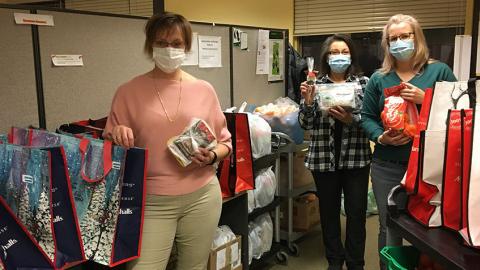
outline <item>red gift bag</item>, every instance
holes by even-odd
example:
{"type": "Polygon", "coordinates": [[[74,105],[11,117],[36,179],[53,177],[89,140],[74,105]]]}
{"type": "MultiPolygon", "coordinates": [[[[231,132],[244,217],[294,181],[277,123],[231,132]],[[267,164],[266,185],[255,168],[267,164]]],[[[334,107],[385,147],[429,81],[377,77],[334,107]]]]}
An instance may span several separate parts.
{"type": "Polygon", "coordinates": [[[248,115],[243,113],[224,113],[227,121],[227,127],[232,136],[232,154],[221,162],[220,162],[217,174],[218,178],[219,179],[223,197],[230,197],[242,191],[250,190],[254,189],[253,161],[248,118],[248,115]]]}
{"type": "Polygon", "coordinates": [[[446,227],[457,231],[460,229],[461,207],[460,208],[461,197],[462,157],[461,143],[462,139],[461,129],[462,123],[462,110],[449,110],[448,115],[448,120],[445,152],[443,177],[442,192],[442,204],[441,208],[442,214],[442,224],[446,227]]]}
{"type": "Polygon", "coordinates": [[[430,108],[433,96],[433,90],[429,88],[425,90],[425,94],[424,99],[417,123],[417,129],[414,135],[413,139],[413,143],[409,159],[407,171],[404,178],[402,182],[408,194],[416,194],[418,190],[418,177],[419,161],[420,139],[420,132],[425,130],[427,125],[430,108]]]}

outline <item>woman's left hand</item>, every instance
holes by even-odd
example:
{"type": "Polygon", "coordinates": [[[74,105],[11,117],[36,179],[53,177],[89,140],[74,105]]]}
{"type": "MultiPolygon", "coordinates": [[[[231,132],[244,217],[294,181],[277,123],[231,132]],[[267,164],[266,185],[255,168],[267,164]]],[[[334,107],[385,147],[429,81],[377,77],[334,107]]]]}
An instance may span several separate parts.
{"type": "Polygon", "coordinates": [[[353,118],[352,113],[345,111],[345,109],[340,106],[336,106],[329,109],[329,114],[335,118],[336,119],[346,124],[350,124],[353,122],[353,118]]]}
{"type": "Polygon", "coordinates": [[[404,82],[403,84],[407,87],[406,88],[401,90],[400,92],[400,96],[404,99],[408,101],[412,102],[416,104],[422,104],[424,99],[424,91],[423,91],[417,87],[409,83],[404,82]]]}
{"type": "Polygon", "coordinates": [[[196,154],[192,156],[192,161],[197,164],[201,167],[203,167],[210,164],[213,160],[214,158],[214,154],[209,150],[205,148],[201,148],[197,149],[199,150],[196,154]]]}

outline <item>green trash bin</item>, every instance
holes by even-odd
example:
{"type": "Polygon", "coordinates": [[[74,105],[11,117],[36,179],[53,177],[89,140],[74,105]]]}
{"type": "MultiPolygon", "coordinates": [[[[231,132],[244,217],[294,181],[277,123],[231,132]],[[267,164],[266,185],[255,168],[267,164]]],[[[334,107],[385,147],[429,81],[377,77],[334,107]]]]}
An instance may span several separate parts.
{"type": "Polygon", "coordinates": [[[380,253],[382,261],[386,264],[388,270],[414,270],[418,265],[419,261],[420,253],[415,247],[411,246],[385,246],[380,253]]]}

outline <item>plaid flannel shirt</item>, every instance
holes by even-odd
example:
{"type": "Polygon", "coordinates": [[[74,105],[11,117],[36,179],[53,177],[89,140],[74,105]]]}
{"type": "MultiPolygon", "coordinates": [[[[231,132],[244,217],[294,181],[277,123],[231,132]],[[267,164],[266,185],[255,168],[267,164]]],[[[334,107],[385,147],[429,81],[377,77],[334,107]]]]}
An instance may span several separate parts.
{"type": "MultiPolygon", "coordinates": [[[[299,115],[299,122],[303,129],[308,130],[312,130],[311,140],[308,153],[305,160],[305,164],[308,169],[315,171],[335,171],[335,158],[334,135],[335,119],[327,115],[318,109],[318,100],[315,96],[314,103],[310,106],[305,105],[303,98],[301,101],[299,115]]],[[[372,156],[369,140],[360,126],[360,112],[363,102],[363,97],[368,78],[366,77],[349,76],[345,82],[358,82],[362,88],[356,90],[355,104],[356,106],[353,111],[353,122],[350,124],[343,124],[341,146],[338,169],[348,169],[361,168],[370,164],[372,156]]],[[[334,83],[326,74],[323,78],[317,79],[317,83],[334,83]]]]}

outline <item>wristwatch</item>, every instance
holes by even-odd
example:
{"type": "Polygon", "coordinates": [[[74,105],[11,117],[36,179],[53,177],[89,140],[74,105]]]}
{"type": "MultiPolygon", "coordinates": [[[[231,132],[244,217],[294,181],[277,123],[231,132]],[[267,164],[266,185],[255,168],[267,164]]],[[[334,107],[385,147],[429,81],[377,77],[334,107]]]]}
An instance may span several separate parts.
{"type": "Polygon", "coordinates": [[[211,150],[208,150],[213,153],[214,156],[211,162],[206,165],[213,165],[217,160],[217,155],[215,151],[211,150]]]}

